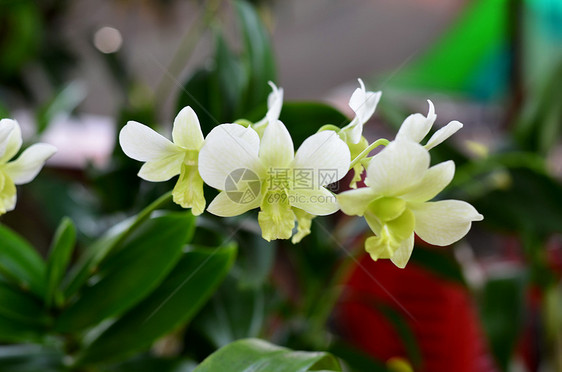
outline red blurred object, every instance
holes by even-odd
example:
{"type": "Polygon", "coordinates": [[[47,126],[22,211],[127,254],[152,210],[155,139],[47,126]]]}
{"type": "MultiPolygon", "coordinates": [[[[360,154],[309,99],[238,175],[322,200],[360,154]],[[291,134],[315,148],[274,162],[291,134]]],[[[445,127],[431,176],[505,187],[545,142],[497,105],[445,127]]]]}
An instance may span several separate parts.
{"type": "Polygon", "coordinates": [[[335,313],[336,326],[343,339],[379,360],[384,362],[393,357],[402,357],[412,362],[415,371],[440,372],[489,372],[497,370],[488,351],[484,337],[468,292],[462,285],[444,280],[411,262],[403,269],[396,268],[389,260],[372,261],[366,254],[351,271],[344,293],[335,313]],[[421,360],[418,366],[412,360],[395,326],[380,309],[386,307],[399,314],[412,331],[420,350],[421,360]]]}

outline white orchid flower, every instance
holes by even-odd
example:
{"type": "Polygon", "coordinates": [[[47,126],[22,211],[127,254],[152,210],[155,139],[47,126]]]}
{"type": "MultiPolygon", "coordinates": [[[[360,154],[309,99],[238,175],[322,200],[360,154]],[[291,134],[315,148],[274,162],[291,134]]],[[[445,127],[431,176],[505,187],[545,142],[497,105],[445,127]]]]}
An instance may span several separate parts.
{"type": "Polygon", "coordinates": [[[454,175],[455,167],[452,161],[443,162],[430,168],[430,156],[428,150],[417,143],[407,139],[397,139],[372,158],[367,170],[366,187],[341,193],[336,197],[344,214],[363,216],[376,236],[368,238],[365,244],[366,249],[373,259],[388,258],[398,267],[404,268],[410,258],[414,244],[414,232],[422,239],[431,244],[441,246],[449,245],[461,239],[469,231],[472,221],[480,221],[484,217],[471,205],[463,201],[453,200],[429,202],[449,184],[454,175]]]}
{"type": "Polygon", "coordinates": [[[342,178],[347,173],[350,162],[350,154],[347,146],[334,131],[325,131],[317,133],[306,139],[295,154],[291,136],[281,121],[270,122],[265,130],[261,141],[256,130],[235,124],[223,124],[215,127],[209,134],[199,154],[199,172],[205,183],[221,191],[208,207],[209,212],[222,217],[235,216],[259,207],[258,221],[264,238],[269,241],[275,239],[287,239],[291,237],[296,218],[300,218],[299,235],[294,239],[300,241],[310,227],[310,218],[305,213],[312,215],[327,215],[336,212],[339,208],[334,195],[323,187],[342,178]]]}
{"type": "MultiPolygon", "coordinates": [[[[340,136],[347,144],[350,150],[352,160],[362,153],[369,145],[368,141],[362,134],[364,125],[372,116],[376,108],[381,97],[381,91],[377,92],[367,91],[362,80],[358,79],[360,87],[355,90],[350,99],[349,106],[352,108],[356,115],[350,123],[339,131],[340,136]]],[[[356,188],[357,182],[361,181],[361,176],[364,170],[363,166],[359,161],[353,166],[354,176],[350,184],[350,188],[356,188]]]]}
{"type": "Polygon", "coordinates": [[[20,149],[22,144],[22,137],[20,127],[16,120],[9,119],[2,119],[0,122],[0,215],[12,210],[15,208],[17,197],[16,189],[15,185],[20,185],[28,183],[34,179],[42,168],[47,160],[56,153],[57,149],[53,146],[48,144],[42,143],[35,144],[26,149],[15,161],[9,161],[16,155],[20,149]]]}
{"type": "Polygon", "coordinates": [[[377,92],[367,91],[362,80],[358,79],[360,87],[355,90],[350,99],[349,104],[356,116],[354,118],[348,125],[341,129],[341,133],[345,134],[348,143],[357,144],[361,141],[364,124],[371,118],[379,102],[382,93],[379,91],[377,92]]]}
{"type": "Polygon", "coordinates": [[[204,140],[199,121],[197,116],[191,107],[187,106],[180,111],[174,120],[172,133],[173,143],[147,126],[134,121],[129,121],[120,132],[119,141],[124,153],[131,158],[145,163],[139,171],[138,176],[148,181],[157,182],[166,181],[179,174],[179,178],[173,190],[173,201],[185,208],[191,208],[194,215],[199,215],[204,211],[206,203],[203,192],[203,182],[198,171],[198,156],[204,140]]]}
{"type": "MultiPolygon", "coordinates": [[[[433,103],[428,99],[429,109],[427,116],[424,116],[419,113],[413,114],[407,117],[401,126],[397,134],[396,139],[408,139],[418,143],[420,143],[430,131],[436,119],[436,117],[433,103]]],[[[428,141],[424,147],[429,150],[443,142],[463,127],[462,123],[455,121],[451,121],[447,125],[436,131],[428,141]]]]}
{"type": "Polygon", "coordinates": [[[268,110],[264,118],[257,122],[252,125],[252,127],[259,135],[261,139],[265,130],[265,129],[269,123],[275,123],[279,118],[283,103],[283,99],[284,93],[283,88],[278,88],[272,81],[268,82],[273,91],[269,94],[267,104],[268,110]]]}

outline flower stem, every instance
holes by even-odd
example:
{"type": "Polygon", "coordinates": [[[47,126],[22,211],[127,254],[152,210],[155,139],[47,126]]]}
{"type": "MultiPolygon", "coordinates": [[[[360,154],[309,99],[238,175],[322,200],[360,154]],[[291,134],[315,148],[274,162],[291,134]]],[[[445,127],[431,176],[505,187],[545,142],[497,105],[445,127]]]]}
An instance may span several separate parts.
{"type": "Polygon", "coordinates": [[[370,145],[357,156],[350,164],[350,165],[349,169],[351,169],[359,162],[371,152],[372,150],[381,145],[387,146],[390,142],[389,140],[382,138],[377,140],[370,145]]]}
{"type": "Polygon", "coordinates": [[[338,133],[341,129],[341,128],[335,125],[331,124],[327,124],[318,129],[317,133],[320,132],[328,130],[332,130],[338,133]]]}

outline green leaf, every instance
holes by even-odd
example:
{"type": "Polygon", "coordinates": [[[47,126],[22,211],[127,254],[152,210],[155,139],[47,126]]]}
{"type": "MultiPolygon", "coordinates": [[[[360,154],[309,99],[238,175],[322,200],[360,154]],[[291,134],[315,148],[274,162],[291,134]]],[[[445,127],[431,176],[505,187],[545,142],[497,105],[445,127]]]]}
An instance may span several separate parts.
{"type": "Polygon", "coordinates": [[[62,115],[67,116],[83,101],[86,96],[86,88],[82,83],[76,82],[72,82],[59,91],[48,103],[38,110],[37,115],[37,132],[41,133],[46,130],[48,126],[57,116],[62,115]]]}
{"type": "Polygon", "coordinates": [[[215,71],[220,89],[217,93],[222,95],[223,99],[222,107],[216,109],[221,110],[220,119],[232,118],[230,120],[239,116],[242,110],[242,99],[247,91],[249,75],[247,70],[245,70],[239,58],[231,52],[221,34],[217,31],[215,39],[216,49],[215,53],[216,65],[215,71]]]}
{"type": "Polygon", "coordinates": [[[353,371],[362,372],[366,371],[373,372],[388,372],[387,367],[382,363],[373,359],[373,357],[360,350],[341,341],[337,341],[331,345],[329,351],[336,356],[342,359],[353,371]]]}
{"type": "Polygon", "coordinates": [[[46,276],[47,289],[45,295],[45,301],[48,307],[55,303],[62,303],[62,294],[59,288],[60,283],[65,273],[71,258],[75,243],[76,237],[76,230],[71,220],[67,218],[63,219],[56,232],[52,244],[49,256],[47,261],[46,276]]]}
{"type": "Polygon", "coordinates": [[[545,155],[555,146],[559,138],[559,134],[562,129],[562,91],[559,82],[562,77],[562,64],[559,60],[556,65],[551,69],[534,89],[529,89],[528,97],[522,110],[519,118],[514,129],[514,136],[521,147],[529,151],[536,152],[545,155]]]}
{"type": "Polygon", "coordinates": [[[154,371],[163,372],[192,372],[197,365],[194,361],[188,359],[182,358],[157,357],[149,355],[141,355],[139,356],[118,364],[99,369],[96,371],[107,372],[156,372],[154,371]]]}
{"type": "Polygon", "coordinates": [[[14,372],[59,372],[63,370],[62,361],[63,357],[58,351],[39,345],[27,344],[29,345],[20,345],[0,346],[0,370],[14,372]]]}
{"type": "Polygon", "coordinates": [[[210,130],[221,122],[221,108],[222,104],[221,95],[216,85],[216,76],[213,71],[206,69],[199,69],[192,74],[183,85],[183,88],[179,94],[176,108],[178,112],[185,106],[191,106],[197,114],[203,133],[208,133],[210,130]]]}
{"type": "Polygon", "coordinates": [[[42,307],[35,297],[11,287],[6,283],[0,282],[0,314],[6,318],[15,320],[31,324],[45,324],[48,320],[47,314],[44,312],[42,307]]]}
{"type": "Polygon", "coordinates": [[[374,306],[388,321],[393,327],[407,352],[408,358],[415,366],[419,367],[422,363],[422,357],[421,350],[415,335],[411,327],[404,317],[403,314],[397,311],[392,307],[382,303],[375,303],[374,306]]]}
{"type": "Polygon", "coordinates": [[[156,290],[152,294],[122,316],[87,347],[79,359],[79,364],[106,361],[127,355],[137,350],[149,347],[156,339],[185,324],[195,315],[208,299],[225,276],[233,263],[236,253],[236,247],[233,243],[225,247],[212,249],[193,248],[185,253],[174,269],[156,290]]]}
{"type": "Polygon", "coordinates": [[[488,280],[481,299],[481,316],[485,332],[488,337],[491,349],[501,370],[507,371],[510,363],[511,357],[517,342],[521,327],[523,317],[524,299],[524,287],[525,281],[523,275],[513,277],[488,280]]]}
{"type": "Polygon", "coordinates": [[[117,250],[129,236],[139,228],[150,216],[152,212],[170,201],[172,197],[170,191],[156,200],[135,216],[122,222],[111,229],[103,236],[87,248],[80,257],[77,264],[73,268],[64,284],[65,288],[64,293],[65,298],[69,298],[71,295],[75,294],[88,279],[95,272],[102,261],[109,255],[112,250],[117,250]]]}
{"type": "Polygon", "coordinates": [[[14,232],[5,226],[0,225],[0,273],[13,283],[24,289],[28,289],[42,298],[44,295],[45,285],[44,281],[45,269],[45,263],[34,249],[22,238],[14,232]]]}
{"type": "Polygon", "coordinates": [[[251,4],[243,0],[239,0],[235,2],[239,22],[244,41],[247,69],[250,73],[249,80],[249,86],[246,107],[252,108],[266,102],[270,89],[268,85],[268,81],[275,81],[276,76],[273,52],[269,38],[268,32],[255,9],[251,4]]]}
{"type": "Polygon", "coordinates": [[[244,339],[232,343],[218,350],[203,361],[193,372],[214,372],[218,371],[241,372],[284,372],[289,371],[294,372],[317,371],[325,370],[336,371],[341,371],[341,368],[336,358],[329,354],[324,352],[311,352],[295,351],[274,345],[262,340],[256,339],[244,339]]]}
{"type": "Polygon", "coordinates": [[[184,213],[172,213],[151,219],[135,232],[119,251],[100,265],[96,283],[87,287],[80,294],[74,303],[62,312],[56,323],[56,330],[63,332],[77,331],[96,324],[107,318],[121,313],[132,307],[146,296],[161,282],[174,266],[180,257],[184,245],[192,234],[195,219],[190,212],[184,213]]]}
{"type": "Polygon", "coordinates": [[[243,287],[233,278],[229,277],[215,294],[211,300],[197,318],[195,324],[196,327],[215,347],[220,348],[238,339],[252,337],[257,337],[262,328],[265,316],[265,302],[263,290],[259,288],[243,287]]]}
{"type": "Polygon", "coordinates": [[[452,256],[450,251],[448,250],[429,249],[422,246],[416,245],[412,253],[411,261],[416,263],[445,279],[465,286],[465,280],[460,266],[452,256]]]}
{"type": "Polygon", "coordinates": [[[39,6],[33,2],[25,1],[2,1],[0,4],[0,21],[3,31],[0,40],[0,50],[3,50],[0,56],[0,78],[5,81],[6,77],[11,78],[22,70],[22,66],[35,57],[41,44],[42,28],[42,19],[39,6]]]}
{"type": "MultiPolygon", "coordinates": [[[[276,245],[268,242],[261,237],[261,233],[257,229],[257,233],[252,231],[238,231],[236,235],[240,247],[239,251],[239,255],[235,265],[232,271],[233,276],[238,279],[240,287],[261,288],[267,280],[273,266],[276,250],[276,245]]],[[[236,228],[240,225],[240,221],[235,221],[232,227],[236,228]]]]}
{"type": "Polygon", "coordinates": [[[15,319],[6,317],[0,314],[0,342],[12,343],[40,341],[44,336],[45,328],[41,325],[37,324],[33,324],[15,319]]]}
{"type": "Polygon", "coordinates": [[[509,170],[506,174],[508,181],[504,186],[497,187],[471,202],[485,217],[483,222],[503,231],[520,232],[530,231],[540,237],[545,237],[553,233],[562,232],[562,186],[558,181],[547,175],[540,173],[533,169],[518,167],[509,170]]]}

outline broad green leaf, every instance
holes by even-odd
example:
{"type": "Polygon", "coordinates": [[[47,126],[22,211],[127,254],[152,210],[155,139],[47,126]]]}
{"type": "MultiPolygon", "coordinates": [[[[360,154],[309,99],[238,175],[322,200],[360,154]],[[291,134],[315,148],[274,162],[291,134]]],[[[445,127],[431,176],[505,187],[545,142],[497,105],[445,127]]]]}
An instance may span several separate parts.
{"type": "Polygon", "coordinates": [[[502,231],[523,232],[528,230],[541,237],[558,232],[562,232],[562,185],[556,180],[549,176],[531,169],[521,168],[510,168],[506,176],[508,180],[503,186],[493,189],[471,202],[485,217],[484,222],[502,231]]]}
{"type": "Polygon", "coordinates": [[[248,230],[240,230],[239,226],[241,222],[247,223],[248,219],[245,218],[241,219],[233,219],[225,222],[233,229],[239,230],[236,234],[236,239],[240,248],[237,260],[231,272],[232,276],[238,280],[238,284],[240,288],[262,288],[264,284],[268,279],[270,273],[274,262],[276,251],[276,245],[268,242],[263,239],[256,221],[253,230],[248,223],[248,230]]]}
{"type": "Polygon", "coordinates": [[[110,229],[107,233],[91,245],[84,251],[65,282],[64,297],[67,298],[76,293],[92,274],[94,274],[100,264],[112,250],[117,250],[129,236],[147,220],[155,209],[159,208],[171,200],[171,191],[160,197],[135,216],[128,219],[110,229]]]}
{"type": "Polygon", "coordinates": [[[2,37],[0,40],[0,50],[4,51],[0,56],[0,78],[5,81],[5,77],[12,78],[29,61],[34,58],[41,44],[42,24],[42,19],[39,8],[34,2],[22,1],[0,1],[0,23],[3,27],[2,37]]]}
{"type": "Polygon", "coordinates": [[[55,303],[61,303],[61,294],[59,287],[61,281],[65,273],[71,258],[75,243],[76,237],[76,229],[70,219],[64,218],[55,234],[51,247],[51,250],[47,261],[46,276],[47,290],[46,288],[45,301],[48,307],[55,303]]]}
{"type": "Polygon", "coordinates": [[[0,313],[0,342],[13,343],[40,341],[44,336],[45,328],[41,325],[18,320],[16,319],[6,317],[0,313]]]}
{"type": "Polygon", "coordinates": [[[341,359],[350,367],[353,372],[363,372],[367,371],[372,372],[388,372],[388,370],[384,364],[378,361],[374,360],[372,356],[367,354],[353,346],[348,345],[340,341],[337,341],[330,346],[329,352],[341,359]]]}
{"type": "Polygon", "coordinates": [[[559,134],[562,129],[562,91],[559,82],[562,77],[562,62],[558,62],[556,66],[549,71],[546,75],[546,79],[541,79],[537,87],[530,87],[528,95],[529,99],[525,103],[521,111],[521,115],[514,129],[514,135],[519,144],[523,149],[539,153],[545,155],[553,148],[559,138],[559,134]]]}
{"type": "Polygon", "coordinates": [[[140,355],[124,362],[114,365],[97,369],[97,371],[104,372],[182,372],[192,372],[197,365],[194,361],[188,359],[182,358],[158,357],[147,355],[140,355]]]}
{"type": "Polygon", "coordinates": [[[182,213],[172,213],[151,219],[135,232],[119,251],[100,265],[95,284],[86,287],[79,295],[77,299],[62,312],[56,323],[56,330],[63,332],[76,331],[95,324],[107,318],[121,313],[132,307],[150,293],[161,282],[174,266],[180,257],[184,245],[191,236],[194,226],[194,217],[188,212],[182,213]]]}
{"type": "Polygon", "coordinates": [[[22,238],[14,232],[5,226],[0,225],[0,273],[10,281],[25,289],[28,289],[37,295],[43,298],[45,287],[44,279],[45,271],[45,263],[34,249],[22,238]]]}
{"type": "Polygon", "coordinates": [[[232,118],[236,118],[241,114],[242,108],[242,100],[247,91],[249,75],[248,77],[248,71],[244,69],[239,57],[233,54],[226,43],[221,33],[217,32],[215,39],[215,56],[216,64],[215,73],[220,89],[217,93],[222,95],[223,99],[222,107],[218,107],[216,111],[221,110],[221,119],[232,118]]]}
{"type": "Polygon", "coordinates": [[[416,263],[443,278],[449,281],[452,281],[464,285],[465,281],[462,271],[459,265],[452,256],[450,250],[431,249],[421,246],[416,245],[412,253],[411,261],[416,263]]]}
{"type": "Polygon", "coordinates": [[[153,293],[122,316],[87,347],[79,358],[79,364],[98,362],[120,358],[140,349],[147,348],[158,338],[180,327],[190,320],[202,307],[225,276],[233,263],[236,253],[236,246],[232,244],[212,249],[192,248],[185,253],[174,269],[153,293]]]}
{"type": "Polygon", "coordinates": [[[216,83],[216,75],[213,70],[205,69],[199,69],[192,74],[183,85],[183,88],[179,94],[176,109],[178,113],[184,106],[191,106],[196,113],[200,122],[203,133],[209,133],[214,126],[220,124],[221,118],[222,95],[218,90],[216,83]]]}
{"type": "Polygon", "coordinates": [[[270,89],[268,85],[268,81],[275,81],[276,74],[273,53],[269,37],[268,32],[261,20],[254,6],[243,0],[238,0],[234,2],[238,16],[239,24],[244,40],[244,55],[247,59],[247,68],[250,73],[249,80],[249,88],[247,98],[246,107],[252,108],[264,103],[267,99],[270,89]]]}
{"type": "Polygon", "coordinates": [[[102,230],[100,224],[100,212],[99,203],[93,192],[78,183],[49,170],[50,169],[44,169],[35,180],[26,186],[26,190],[32,194],[33,200],[37,202],[36,208],[41,217],[48,225],[49,229],[55,230],[60,222],[64,218],[70,218],[77,227],[78,236],[77,239],[87,243],[99,235],[102,230]]]}
{"type": "Polygon", "coordinates": [[[0,346],[0,370],[8,372],[59,372],[64,370],[62,363],[63,356],[59,351],[40,345],[28,344],[26,345],[20,345],[0,346]]]}
{"type": "Polygon", "coordinates": [[[0,282],[0,314],[7,319],[13,319],[22,322],[32,324],[45,324],[48,320],[47,316],[38,300],[30,294],[25,293],[10,286],[6,283],[0,282]]]}
{"type": "Polygon", "coordinates": [[[85,86],[81,83],[77,82],[72,82],[56,93],[54,97],[45,105],[38,110],[37,115],[37,132],[41,133],[46,130],[51,122],[59,115],[67,116],[83,101],[87,94],[85,86]]]}
{"type": "Polygon", "coordinates": [[[506,372],[510,363],[511,357],[517,342],[521,327],[523,317],[524,299],[524,289],[525,281],[523,275],[513,277],[489,280],[484,289],[483,295],[481,299],[481,316],[485,332],[488,337],[491,349],[501,370],[506,372]]]}
{"type": "Polygon", "coordinates": [[[341,371],[341,367],[335,357],[325,352],[311,352],[295,351],[274,345],[262,340],[256,339],[244,339],[232,343],[218,350],[203,361],[193,372],[214,372],[218,371],[241,372],[285,372],[289,371],[294,372],[317,371],[327,370],[334,371],[341,371]]]}
{"type": "Polygon", "coordinates": [[[258,337],[264,322],[265,314],[265,298],[263,289],[248,287],[243,287],[231,276],[229,276],[214,295],[197,318],[194,324],[198,331],[205,337],[217,348],[222,347],[238,339],[253,337],[258,337]]]}

